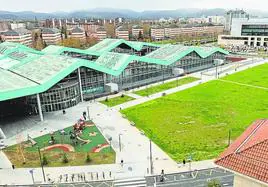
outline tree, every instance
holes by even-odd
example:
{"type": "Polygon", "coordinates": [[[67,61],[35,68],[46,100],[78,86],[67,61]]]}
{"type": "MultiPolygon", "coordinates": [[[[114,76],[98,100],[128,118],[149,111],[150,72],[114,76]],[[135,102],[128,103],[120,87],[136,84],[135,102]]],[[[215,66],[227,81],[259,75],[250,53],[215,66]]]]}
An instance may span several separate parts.
{"type": "Polygon", "coordinates": [[[62,26],[61,31],[61,35],[62,39],[67,39],[68,38],[67,33],[67,29],[66,28],[62,26]]]}
{"type": "Polygon", "coordinates": [[[139,31],[138,40],[142,40],[143,39],[143,35],[141,31],[139,31]]]}
{"type": "Polygon", "coordinates": [[[75,38],[66,38],[68,39],[63,39],[59,44],[59,45],[67,47],[77,48],[81,48],[81,41],[79,39],[75,38]]]}
{"type": "Polygon", "coordinates": [[[45,154],[44,153],[42,160],[42,164],[44,165],[48,165],[48,163],[49,163],[47,158],[45,154]]]}
{"type": "Polygon", "coordinates": [[[208,187],[221,187],[220,182],[218,180],[214,179],[212,181],[211,179],[208,183],[208,187]]]}
{"type": "Polygon", "coordinates": [[[86,43],[87,47],[93,46],[94,45],[98,42],[97,38],[89,36],[86,38],[86,43]]]}
{"type": "Polygon", "coordinates": [[[64,163],[68,163],[69,161],[66,153],[63,154],[62,162],[64,163]]]}
{"type": "Polygon", "coordinates": [[[91,158],[89,154],[87,154],[86,159],[86,163],[90,163],[91,162],[91,158]]]}

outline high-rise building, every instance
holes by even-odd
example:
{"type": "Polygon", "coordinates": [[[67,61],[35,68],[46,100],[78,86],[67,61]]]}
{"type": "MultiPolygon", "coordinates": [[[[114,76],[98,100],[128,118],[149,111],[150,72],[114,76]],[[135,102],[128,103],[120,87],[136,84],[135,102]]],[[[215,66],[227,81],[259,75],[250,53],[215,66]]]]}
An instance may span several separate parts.
{"type": "Polygon", "coordinates": [[[218,38],[218,44],[223,45],[238,45],[236,46],[242,45],[246,45],[254,47],[268,47],[268,18],[258,19],[238,18],[240,19],[233,19],[232,24],[231,30],[231,34],[229,35],[220,35],[218,38]]]}
{"type": "Polygon", "coordinates": [[[231,30],[233,19],[238,18],[249,18],[249,14],[247,14],[244,10],[240,10],[236,9],[237,10],[231,10],[227,12],[226,11],[225,18],[225,30],[227,31],[231,31],[231,30]]]}

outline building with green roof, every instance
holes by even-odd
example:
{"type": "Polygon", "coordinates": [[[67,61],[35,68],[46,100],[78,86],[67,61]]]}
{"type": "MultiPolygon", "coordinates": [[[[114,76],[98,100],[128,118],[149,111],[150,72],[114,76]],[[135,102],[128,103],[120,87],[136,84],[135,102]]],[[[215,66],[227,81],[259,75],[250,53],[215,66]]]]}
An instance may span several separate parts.
{"type": "Polygon", "coordinates": [[[52,111],[63,110],[77,104],[85,99],[90,99],[110,94],[109,90],[105,90],[108,84],[112,83],[118,85],[119,91],[128,89],[179,76],[176,70],[181,69],[186,73],[192,72],[212,67],[215,59],[224,59],[228,52],[220,48],[196,47],[191,47],[179,45],[159,45],[141,42],[132,42],[119,39],[106,39],[86,50],[51,45],[41,51],[34,50],[21,44],[6,42],[0,44],[0,117],[9,115],[22,110],[26,113],[39,113],[42,121],[42,113],[52,111]],[[21,109],[20,106],[28,106],[21,109]]]}

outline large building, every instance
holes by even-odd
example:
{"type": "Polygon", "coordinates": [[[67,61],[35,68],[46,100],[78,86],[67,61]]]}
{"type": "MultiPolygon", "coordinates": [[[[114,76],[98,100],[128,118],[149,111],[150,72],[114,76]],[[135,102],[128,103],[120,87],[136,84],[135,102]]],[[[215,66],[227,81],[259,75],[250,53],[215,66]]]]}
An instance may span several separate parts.
{"type": "Polygon", "coordinates": [[[22,44],[28,46],[32,46],[32,35],[31,31],[28,30],[24,28],[20,28],[18,29],[10,30],[6,32],[4,32],[2,36],[3,36],[3,40],[9,42],[14,42],[22,44]]]}
{"type": "Polygon", "coordinates": [[[227,31],[231,31],[233,22],[233,19],[242,18],[249,18],[249,15],[243,10],[231,10],[227,12],[226,11],[225,18],[225,30],[227,31]]]}
{"type": "Polygon", "coordinates": [[[118,27],[115,31],[115,34],[118,39],[130,40],[129,39],[129,32],[128,28],[122,26],[118,27]]]}
{"type": "Polygon", "coordinates": [[[245,132],[228,147],[220,156],[216,161],[216,164],[223,168],[228,170],[235,174],[234,179],[234,187],[268,187],[268,125],[268,119],[256,120],[252,125],[247,128],[245,132]]]}
{"type": "Polygon", "coordinates": [[[58,44],[61,40],[62,39],[61,32],[59,29],[53,28],[44,28],[40,31],[42,32],[42,37],[44,41],[45,41],[47,45],[53,45],[58,44]]]}
{"type": "Polygon", "coordinates": [[[85,99],[90,99],[110,94],[109,85],[117,85],[118,91],[125,90],[180,76],[179,70],[183,70],[186,73],[192,72],[213,67],[215,59],[225,59],[228,52],[222,49],[213,47],[190,47],[179,45],[158,45],[150,43],[125,41],[121,39],[106,39],[85,50],[76,49],[59,46],[51,45],[40,51],[35,50],[19,44],[6,42],[0,44],[0,51],[1,55],[0,64],[0,108],[5,108],[5,110],[0,110],[0,116],[7,116],[17,112],[34,113],[40,115],[41,121],[43,118],[43,112],[62,110],[77,104],[85,99]],[[24,110],[21,106],[25,106],[24,110]]]}
{"type": "Polygon", "coordinates": [[[99,41],[101,41],[107,38],[107,32],[104,27],[100,27],[97,29],[96,36],[99,41]]]}
{"type": "Polygon", "coordinates": [[[84,29],[83,29],[79,27],[74,27],[76,28],[71,29],[69,37],[78,39],[82,41],[86,40],[86,35],[84,29]]]}
{"type": "Polygon", "coordinates": [[[144,33],[143,27],[139,26],[140,25],[136,25],[132,27],[132,35],[133,37],[137,37],[141,34],[142,36],[144,33]]]}
{"type": "Polygon", "coordinates": [[[254,19],[241,18],[237,19],[233,19],[231,33],[230,35],[220,35],[218,38],[218,43],[221,45],[245,45],[255,47],[267,47],[268,45],[268,19],[254,19]]]}
{"type": "Polygon", "coordinates": [[[177,37],[182,36],[182,37],[185,36],[211,36],[216,37],[220,34],[223,34],[224,30],[224,26],[220,25],[206,25],[208,26],[188,25],[181,26],[175,25],[172,25],[164,27],[158,26],[153,26],[151,29],[151,36],[152,40],[174,39],[177,37]]]}
{"type": "Polygon", "coordinates": [[[164,28],[160,26],[153,26],[151,29],[151,36],[152,40],[161,40],[165,39],[165,28],[164,28]]]}

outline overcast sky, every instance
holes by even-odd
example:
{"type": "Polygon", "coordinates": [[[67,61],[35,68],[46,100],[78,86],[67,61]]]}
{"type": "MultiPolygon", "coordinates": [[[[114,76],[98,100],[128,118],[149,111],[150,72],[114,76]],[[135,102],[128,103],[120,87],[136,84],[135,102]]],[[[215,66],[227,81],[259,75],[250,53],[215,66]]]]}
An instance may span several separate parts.
{"type": "Polygon", "coordinates": [[[84,10],[98,7],[112,8],[131,9],[139,11],[146,10],[171,10],[183,8],[223,8],[228,9],[233,8],[254,9],[267,10],[268,4],[268,0],[0,0],[1,3],[0,10],[13,11],[23,11],[28,10],[42,12],[68,11],[80,10],[84,10]]]}

